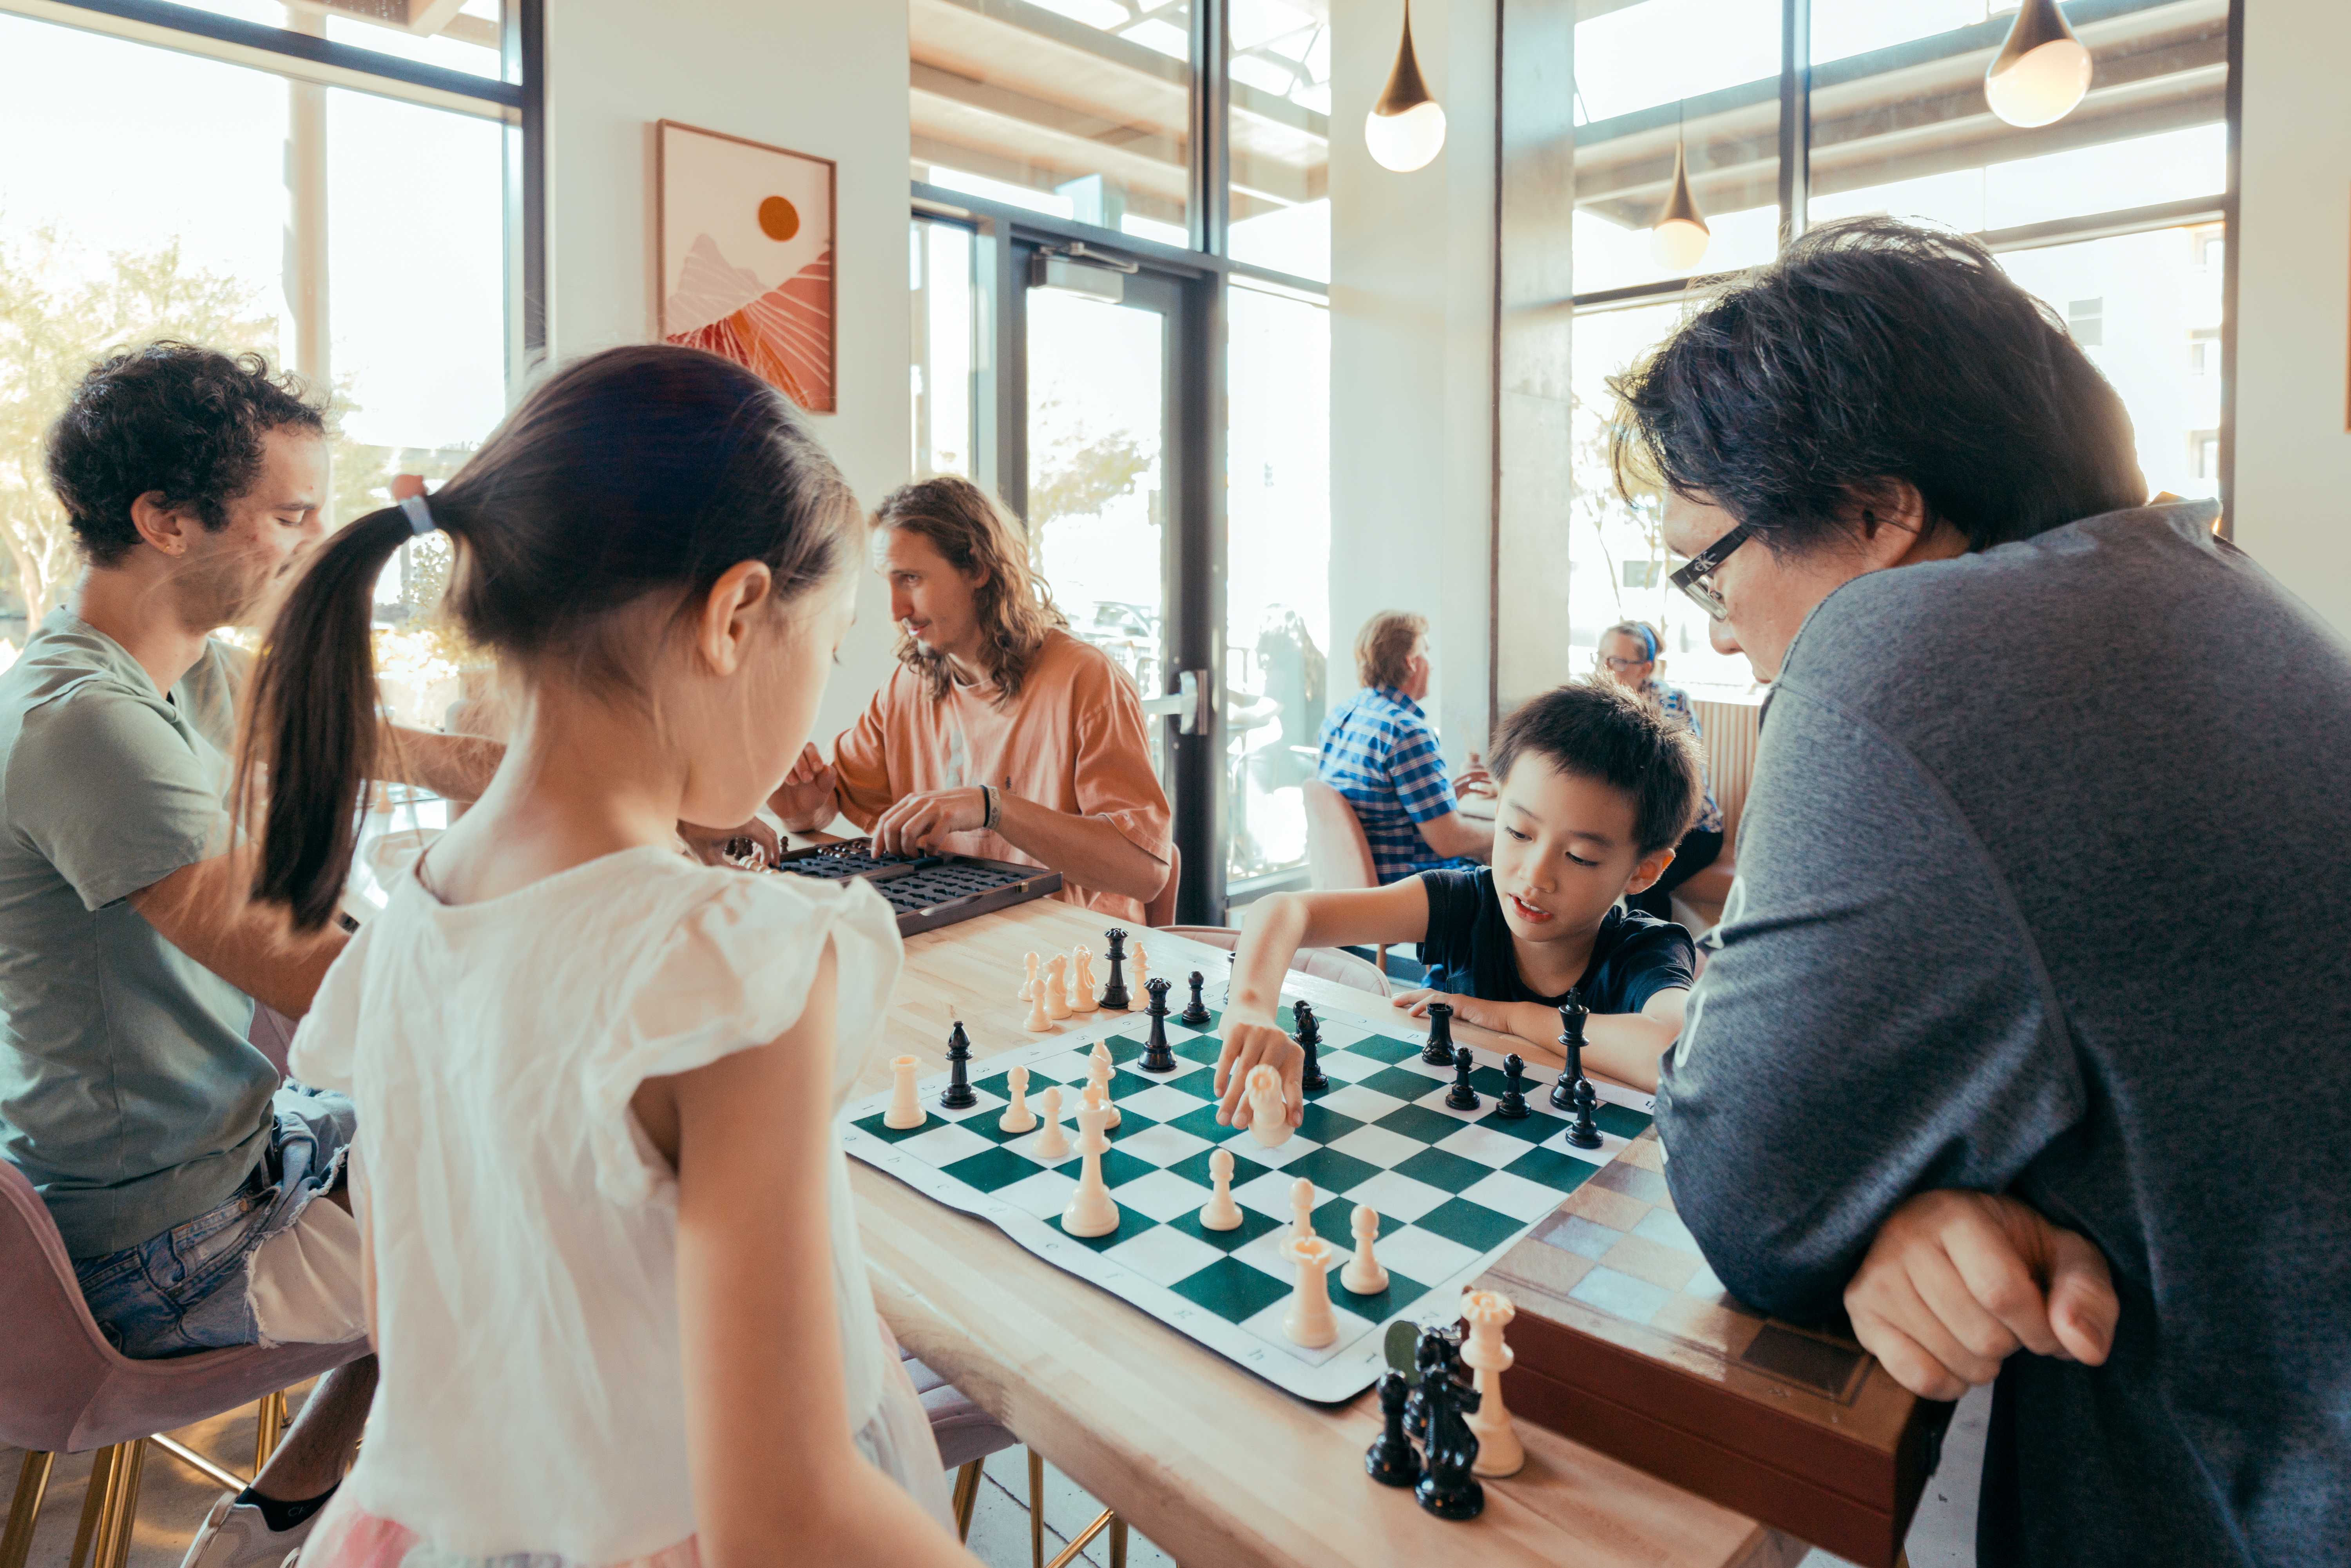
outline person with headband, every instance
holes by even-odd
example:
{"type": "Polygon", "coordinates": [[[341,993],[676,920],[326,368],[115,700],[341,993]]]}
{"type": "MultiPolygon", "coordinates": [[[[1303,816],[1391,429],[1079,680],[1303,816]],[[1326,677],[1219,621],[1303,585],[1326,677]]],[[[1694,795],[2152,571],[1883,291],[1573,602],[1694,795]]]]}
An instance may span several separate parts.
{"type": "MultiPolygon", "coordinates": [[[[1656,630],[1642,621],[1625,621],[1610,627],[1600,638],[1595,659],[1595,678],[1604,678],[1686,726],[1694,738],[1703,741],[1703,733],[1687,691],[1659,680],[1661,643],[1656,630]]],[[[1681,840],[1667,870],[1645,891],[1626,897],[1629,906],[1671,921],[1671,892],[1719,859],[1724,841],[1725,820],[1704,774],[1701,759],[1701,808],[1694,823],[1681,840]]]]}

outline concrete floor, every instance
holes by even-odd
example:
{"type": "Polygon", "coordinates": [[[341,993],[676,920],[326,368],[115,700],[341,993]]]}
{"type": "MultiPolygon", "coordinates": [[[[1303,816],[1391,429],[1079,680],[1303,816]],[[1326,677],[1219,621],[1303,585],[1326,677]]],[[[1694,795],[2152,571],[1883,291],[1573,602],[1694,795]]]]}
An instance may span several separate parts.
{"type": "MultiPolygon", "coordinates": [[[[1907,1547],[1910,1568],[1974,1568],[1974,1518],[1991,1390],[1980,1388],[1961,1403],[1946,1440],[1941,1468],[1930,1484],[1911,1530],[1907,1547]]],[[[139,1521],[131,1555],[131,1568],[177,1568],[195,1528],[220,1492],[214,1484],[162,1451],[152,1450],[142,1473],[139,1521]]],[[[988,1458],[968,1544],[988,1568],[1026,1568],[1030,1562],[1026,1449],[1016,1448],[988,1458]]],[[[67,1568],[90,1460],[82,1456],[58,1459],[39,1520],[27,1568],[67,1568]]],[[[1049,1562],[1101,1511],[1101,1504],[1049,1463],[1044,1471],[1045,1556],[1049,1562]]],[[[226,1468],[243,1474],[251,1468],[255,1416],[251,1406],[172,1435],[226,1468]]],[[[1136,1533],[1129,1535],[1129,1568],[1176,1568],[1169,1555],[1136,1533]]],[[[1078,1559],[1092,1568],[1108,1568],[1108,1535],[1097,1535],[1078,1559]]],[[[0,1487],[13,1487],[20,1455],[0,1445],[0,1487]]],[[[1843,1560],[1816,1550],[1802,1560],[1802,1568],[1850,1568],[1843,1560]]],[[[288,1400],[298,1410],[298,1394],[288,1400]]]]}

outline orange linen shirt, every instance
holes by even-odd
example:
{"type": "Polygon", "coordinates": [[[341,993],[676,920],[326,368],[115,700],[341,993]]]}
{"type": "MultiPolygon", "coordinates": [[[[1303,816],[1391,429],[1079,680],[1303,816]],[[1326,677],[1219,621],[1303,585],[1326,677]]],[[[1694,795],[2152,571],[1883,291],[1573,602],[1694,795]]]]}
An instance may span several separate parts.
{"type": "MultiPolygon", "coordinates": [[[[1049,632],[1012,705],[996,706],[994,686],[954,686],[944,700],[933,700],[917,673],[899,664],[855,726],[836,738],[834,755],[842,813],[868,831],[887,807],[908,795],[987,784],[1055,810],[1109,821],[1126,839],[1165,865],[1171,854],[1171,808],[1153,767],[1144,714],[1133,681],[1102,651],[1062,631],[1049,632]]],[[[1042,863],[992,831],[946,834],[943,846],[955,852],[1027,864],[1042,863]]],[[[1065,884],[1061,898],[1139,925],[1144,913],[1138,900],[1065,884]]]]}

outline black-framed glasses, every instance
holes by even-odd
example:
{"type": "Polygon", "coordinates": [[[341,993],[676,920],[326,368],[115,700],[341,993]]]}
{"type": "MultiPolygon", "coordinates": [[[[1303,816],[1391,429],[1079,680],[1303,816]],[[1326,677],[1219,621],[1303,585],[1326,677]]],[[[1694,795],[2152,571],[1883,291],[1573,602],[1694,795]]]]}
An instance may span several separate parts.
{"type": "Polygon", "coordinates": [[[1755,535],[1752,524],[1742,522],[1669,576],[1671,583],[1718,621],[1727,618],[1727,606],[1711,578],[1730,555],[1755,535]]]}

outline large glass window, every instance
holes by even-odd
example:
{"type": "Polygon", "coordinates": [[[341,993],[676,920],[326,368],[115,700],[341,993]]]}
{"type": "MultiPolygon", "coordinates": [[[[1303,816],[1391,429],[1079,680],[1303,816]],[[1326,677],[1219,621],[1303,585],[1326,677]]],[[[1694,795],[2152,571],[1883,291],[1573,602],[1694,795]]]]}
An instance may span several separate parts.
{"type": "Polygon", "coordinates": [[[970,476],[975,473],[977,438],[977,295],[975,286],[975,235],[961,226],[916,217],[910,222],[910,293],[912,310],[912,472],[918,477],[949,473],[970,476]]]}
{"type": "MultiPolygon", "coordinates": [[[[2207,497],[2217,492],[2220,428],[2221,209],[2225,186],[2226,0],[2121,0],[2074,16],[2095,62],[2090,95],[2054,126],[2020,131],[1993,118],[1984,99],[1982,75],[2015,10],[2001,0],[1810,0],[1809,155],[1793,184],[1810,225],[1876,213],[1982,236],[2014,279],[2044,301],[2115,385],[2130,413],[2149,490],[2207,497]]],[[[1578,105],[1573,360],[1574,494],[1572,505],[1571,638],[1578,668],[1592,660],[1598,632],[1616,619],[1650,620],[1684,685],[1745,686],[1745,661],[1711,653],[1704,617],[1665,581],[1671,566],[1656,538],[1657,497],[1619,495],[1609,465],[1607,382],[1663,337],[1692,303],[1646,243],[1661,204],[1677,126],[1688,139],[1691,190],[1714,235],[1695,276],[1769,259],[1781,219],[1775,160],[1747,159],[1752,176],[1737,195],[1716,195],[1712,185],[1740,155],[1777,142],[1782,0],[1583,0],[1576,33],[1578,105]],[[1646,208],[1624,194],[1639,172],[1635,146],[1649,147],[1646,208]]]]}
{"type": "Polygon", "coordinates": [[[911,0],[913,176],[917,181],[1175,246],[1188,245],[1189,123],[1192,80],[1189,5],[1177,0],[911,0]]]}
{"type": "Polygon", "coordinates": [[[1306,0],[1229,0],[1231,181],[1228,253],[1239,261],[1319,281],[1329,281],[1331,218],[1328,187],[1331,95],[1331,32],[1328,4],[1311,7],[1306,0]]]}
{"type": "MultiPolygon", "coordinates": [[[[0,313],[14,324],[0,335],[0,637],[20,646],[29,622],[60,600],[79,568],[67,523],[42,476],[39,441],[81,371],[108,350],[171,336],[232,351],[257,350],[331,398],[329,523],[385,505],[392,475],[418,472],[435,483],[456,470],[504,413],[507,346],[507,139],[515,134],[495,106],[475,115],[317,83],[47,22],[0,15],[0,145],[43,149],[40,156],[0,160],[0,313]],[[429,278],[432,309],[413,308],[418,280],[429,278]]],[[[426,539],[403,550],[377,588],[379,657],[388,700],[402,719],[434,727],[459,695],[463,649],[425,614],[446,572],[446,540],[426,539]]],[[[305,9],[219,4],[204,9],[304,31],[356,26],[366,47],[398,39],[420,50],[435,40],[305,9]]],[[[480,53],[496,77],[497,8],[492,4],[458,11],[448,25],[485,41],[447,43],[480,53]]]]}

